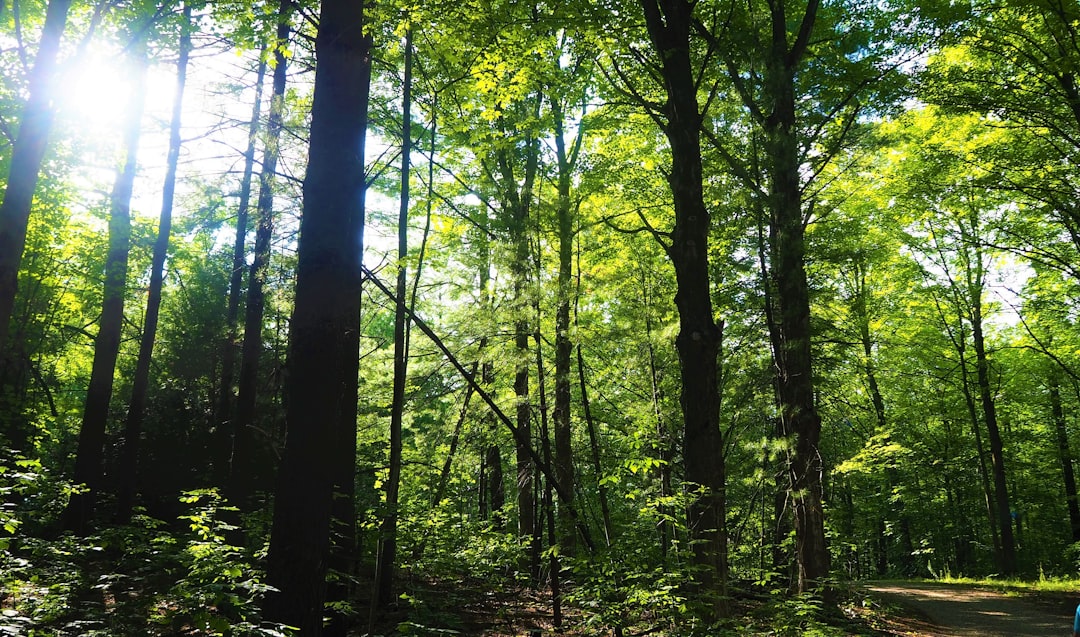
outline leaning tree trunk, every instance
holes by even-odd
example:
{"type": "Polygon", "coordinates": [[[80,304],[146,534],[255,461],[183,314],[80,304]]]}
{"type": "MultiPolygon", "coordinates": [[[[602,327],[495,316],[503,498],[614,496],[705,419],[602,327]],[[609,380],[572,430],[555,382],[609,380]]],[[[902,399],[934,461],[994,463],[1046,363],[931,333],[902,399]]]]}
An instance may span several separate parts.
{"type": "Polygon", "coordinates": [[[177,170],[181,145],[181,117],[188,62],[191,49],[191,5],[184,3],[177,67],[176,92],[174,98],[166,172],[163,188],[158,233],[153,250],[147,306],[129,406],[124,432],[124,443],[118,468],[119,481],[117,507],[117,522],[124,523],[129,522],[136,491],[138,458],[149,385],[150,367],[156,336],[161,304],[165,264],[169,247],[177,170]]]}
{"type": "Polygon", "coordinates": [[[56,73],[58,51],[72,0],[51,0],[48,5],[38,51],[29,79],[29,98],[23,109],[19,129],[12,148],[9,171],[0,212],[0,366],[16,363],[14,355],[8,352],[7,345],[10,319],[14,308],[18,274],[25,243],[32,202],[54,117],[52,86],[56,73]]]}
{"type": "MultiPolygon", "coordinates": [[[[641,0],[652,45],[657,55],[666,92],[664,132],[671,147],[672,163],[668,179],[673,198],[675,219],[669,242],[665,247],[675,269],[677,289],[675,299],[681,329],[676,339],[682,382],[681,401],[684,423],[683,437],[685,477],[689,490],[701,488],[689,505],[688,522],[694,564],[702,568],[695,577],[698,585],[715,591],[721,601],[727,596],[727,558],[724,445],[719,425],[718,356],[722,336],[713,316],[709,280],[708,253],[710,214],[704,203],[700,131],[702,124],[690,54],[690,32],[694,5],[686,0],[641,0]]],[[[716,610],[723,612],[722,601],[716,610]]]]}
{"type": "Polygon", "coordinates": [[[284,47],[289,38],[292,4],[291,0],[281,0],[279,5],[271,102],[264,145],[260,186],[256,212],[256,232],[252,263],[249,272],[240,370],[238,380],[238,393],[230,468],[229,491],[230,501],[244,511],[252,506],[251,499],[258,483],[261,438],[256,434],[255,416],[256,412],[258,373],[263,346],[262,335],[265,300],[264,289],[268,270],[273,232],[275,175],[279,156],[279,142],[284,125],[287,64],[284,47]]]}
{"type": "Polygon", "coordinates": [[[263,607],[266,619],[298,627],[303,637],[321,636],[330,542],[331,514],[335,482],[341,479],[333,463],[328,461],[341,438],[341,423],[351,419],[355,427],[356,398],[349,360],[358,357],[357,340],[349,336],[358,330],[363,214],[361,204],[364,185],[363,162],[359,153],[366,130],[367,76],[370,46],[363,29],[363,3],[346,0],[323,0],[316,39],[316,66],[308,164],[304,184],[304,202],[298,249],[296,294],[290,329],[290,379],[286,417],[286,444],[278,480],[267,565],[267,583],[277,589],[266,596],[263,607]]]}
{"type": "Polygon", "coordinates": [[[109,407],[122,330],[131,232],[130,204],[137,167],[137,154],[145,95],[145,82],[148,63],[144,44],[141,40],[133,49],[134,62],[133,85],[126,111],[127,127],[124,138],[126,158],[123,168],[119,171],[111,195],[109,226],[109,245],[105,268],[103,303],[95,345],[91,374],[79,437],[73,482],[85,486],[85,490],[72,495],[64,513],[64,528],[83,534],[88,530],[103,475],[103,452],[109,407]]]}

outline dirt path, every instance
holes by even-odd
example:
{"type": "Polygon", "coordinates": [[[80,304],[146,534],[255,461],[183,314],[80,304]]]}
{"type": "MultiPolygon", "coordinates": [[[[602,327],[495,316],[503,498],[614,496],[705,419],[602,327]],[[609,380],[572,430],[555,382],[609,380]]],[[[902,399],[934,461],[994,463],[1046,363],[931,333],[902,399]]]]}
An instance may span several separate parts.
{"type": "Polygon", "coordinates": [[[1048,598],[1035,598],[1010,595],[984,588],[925,582],[899,583],[888,582],[868,585],[868,590],[882,600],[911,610],[916,617],[894,620],[888,627],[893,634],[915,637],[1023,636],[1030,637],[1066,637],[1071,635],[1072,615],[1076,603],[1067,596],[1048,598]]]}

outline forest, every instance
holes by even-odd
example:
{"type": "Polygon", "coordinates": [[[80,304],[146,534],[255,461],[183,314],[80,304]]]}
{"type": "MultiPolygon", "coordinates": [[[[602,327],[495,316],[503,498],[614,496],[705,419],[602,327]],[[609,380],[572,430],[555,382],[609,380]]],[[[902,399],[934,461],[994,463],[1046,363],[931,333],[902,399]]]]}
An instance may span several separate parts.
{"type": "Polygon", "coordinates": [[[1080,432],[1080,1],[1050,0],[0,0],[0,635],[495,635],[641,635],[847,635],[861,580],[961,577],[1075,582],[1080,575],[1080,514],[1073,457],[1080,432]]]}

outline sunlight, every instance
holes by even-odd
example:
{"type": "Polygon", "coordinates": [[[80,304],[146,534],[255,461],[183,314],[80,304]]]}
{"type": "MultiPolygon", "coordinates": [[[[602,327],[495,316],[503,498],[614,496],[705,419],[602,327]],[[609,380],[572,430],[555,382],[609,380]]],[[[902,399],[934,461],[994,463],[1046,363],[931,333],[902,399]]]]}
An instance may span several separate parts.
{"type": "Polygon", "coordinates": [[[66,68],[57,89],[59,110],[85,129],[118,129],[123,120],[126,103],[131,87],[130,74],[116,58],[111,58],[98,54],[89,54],[66,68]]]}

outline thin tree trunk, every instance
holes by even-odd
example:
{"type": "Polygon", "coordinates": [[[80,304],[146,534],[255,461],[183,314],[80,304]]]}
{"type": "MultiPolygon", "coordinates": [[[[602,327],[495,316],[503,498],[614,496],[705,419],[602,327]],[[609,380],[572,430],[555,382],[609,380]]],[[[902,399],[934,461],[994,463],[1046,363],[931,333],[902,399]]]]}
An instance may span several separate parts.
{"type": "Polygon", "coordinates": [[[238,325],[245,257],[245,248],[256,150],[264,82],[267,67],[265,44],[260,51],[255,87],[255,97],[248,132],[248,145],[244,154],[245,161],[238,206],[226,318],[226,336],[221,348],[221,374],[218,387],[218,401],[216,406],[213,466],[217,484],[224,484],[228,476],[235,422],[232,413],[236,356],[238,348],[238,325]]]}
{"type": "MultiPolygon", "coordinates": [[[[878,383],[873,353],[873,341],[870,329],[870,319],[868,305],[869,290],[866,281],[866,271],[863,264],[856,262],[853,274],[853,315],[858,323],[859,335],[862,346],[863,364],[867,385],[875,415],[876,426],[880,432],[887,432],[887,420],[884,400],[878,383]]],[[[886,467],[886,489],[883,494],[883,510],[893,512],[899,522],[901,551],[900,562],[905,576],[914,576],[914,565],[912,561],[914,552],[910,529],[910,521],[905,509],[903,498],[891,499],[892,490],[899,482],[896,469],[892,467],[886,467]]],[[[877,566],[880,575],[884,575],[888,567],[887,537],[883,534],[880,538],[880,549],[877,566]]],[[[884,527],[884,517],[879,521],[884,527]]]]}
{"type": "Polygon", "coordinates": [[[688,524],[694,564],[702,568],[694,575],[698,586],[716,593],[716,613],[726,615],[727,577],[724,444],[719,425],[718,356],[722,334],[714,319],[710,293],[708,257],[710,214],[704,203],[700,134],[703,118],[696,98],[698,91],[691,63],[690,36],[694,5],[686,0],[641,0],[647,27],[665,85],[666,93],[664,132],[671,147],[672,164],[668,179],[673,196],[675,223],[665,247],[675,269],[677,288],[675,302],[679,313],[680,331],[676,341],[682,377],[681,403],[684,423],[683,438],[685,477],[689,489],[702,489],[689,504],[688,524]]]}
{"type": "MultiPolygon", "coordinates": [[[[496,417],[512,434],[516,442],[524,448],[532,463],[551,484],[561,502],[566,502],[566,497],[554,477],[554,471],[531,445],[531,441],[510,417],[506,415],[492,396],[469,372],[433,330],[419,317],[411,309],[407,309],[413,323],[423,333],[428,337],[465,381],[472,386],[475,392],[485,403],[496,417]]],[[[590,551],[595,551],[595,546],[588,528],[581,517],[572,506],[568,506],[577,527],[581,539],[590,551]]],[[[365,278],[378,288],[391,302],[396,302],[395,293],[365,267],[364,269],[365,278]]]]}
{"type": "Polygon", "coordinates": [[[600,447],[595,423],[592,417],[589,401],[581,343],[579,343],[576,349],[579,374],[579,382],[582,400],[582,406],[588,431],[593,464],[598,482],[598,492],[606,546],[611,547],[614,536],[614,529],[607,494],[607,487],[603,480],[603,471],[600,453],[600,447]]]}
{"type": "Polygon", "coordinates": [[[19,128],[11,152],[10,162],[2,204],[0,204],[0,365],[16,365],[17,360],[14,354],[8,353],[8,337],[11,318],[14,308],[18,276],[25,243],[32,202],[54,117],[52,86],[55,80],[59,47],[66,24],[71,0],[49,0],[38,50],[29,79],[29,98],[22,111],[19,128]]]}
{"type": "Polygon", "coordinates": [[[84,485],[85,490],[72,494],[64,513],[64,527],[81,535],[89,529],[97,495],[102,486],[105,435],[115,371],[122,331],[131,231],[130,205],[137,168],[137,155],[145,93],[145,84],[148,64],[144,42],[140,39],[132,49],[133,85],[126,109],[124,143],[126,157],[123,167],[118,173],[110,198],[109,245],[105,267],[103,303],[95,345],[91,374],[79,437],[73,480],[76,485],[84,485]]]}
{"type": "MultiPolygon", "coordinates": [[[[658,458],[660,462],[657,469],[660,479],[660,497],[665,498],[672,496],[672,475],[671,462],[673,458],[671,439],[661,408],[661,391],[659,381],[659,375],[653,343],[651,307],[644,270],[641,270],[642,298],[644,307],[645,335],[648,356],[651,392],[651,399],[656,429],[658,458]]],[[[675,529],[670,509],[665,503],[657,507],[660,518],[660,546],[662,563],[666,563],[670,543],[673,542],[675,529]]]]}
{"type": "Polygon", "coordinates": [[[996,409],[990,384],[989,365],[982,328],[981,282],[979,286],[980,293],[972,295],[972,333],[976,359],[976,371],[980,400],[988,434],[991,457],[996,508],[1001,534],[1001,571],[1003,575],[1010,576],[1016,574],[1016,555],[1004,460],[1003,445],[997,419],[996,409]]]}
{"type": "Polygon", "coordinates": [[[124,443],[118,468],[119,478],[117,508],[117,520],[121,523],[129,522],[137,488],[139,448],[149,387],[150,368],[159,319],[165,266],[170,240],[176,178],[181,144],[181,117],[189,54],[192,47],[190,30],[191,24],[191,5],[184,3],[177,67],[176,91],[174,96],[165,181],[162,188],[162,202],[158,231],[153,250],[147,305],[130,402],[124,430],[124,443]]]}
{"type": "MultiPolygon", "coordinates": [[[[513,254],[510,268],[513,280],[513,306],[516,313],[514,329],[515,346],[517,351],[514,380],[517,426],[522,435],[516,439],[516,454],[518,521],[518,534],[521,541],[531,541],[533,548],[529,557],[534,581],[538,580],[540,560],[537,544],[534,540],[538,526],[535,518],[536,500],[534,489],[534,468],[530,452],[532,407],[529,396],[529,340],[532,332],[527,318],[528,308],[527,289],[530,254],[528,229],[534,184],[539,160],[539,141],[530,135],[526,140],[526,153],[524,183],[519,189],[508,153],[502,150],[497,158],[505,192],[503,204],[507,213],[513,254]]],[[[538,113],[540,100],[534,96],[536,110],[538,113]]]]}
{"type": "Polygon", "coordinates": [[[278,480],[267,565],[267,582],[277,590],[267,595],[262,608],[267,619],[298,627],[302,637],[321,636],[335,483],[341,480],[340,468],[326,458],[337,458],[334,445],[341,445],[343,422],[352,422],[355,437],[356,395],[352,363],[357,357],[362,247],[364,168],[360,153],[366,131],[367,79],[370,66],[370,40],[364,36],[363,4],[349,0],[323,0],[316,39],[316,67],[308,165],[304,183],[304,212],[300,230],[295,304],[291,321],[286,445],[278,480]]]}
{"type": "MultiPolygon", "coordinates": [[[[573,214],[571,198],[571,175],[582,135],[579,130],[573,150],[568,155],[566,146],[563,109],[558,97],[551,100],[558,174],[557,179],[558,192],[556,210],[559,243],[557,285],[557,304],[555,330],[555,385],[553,418],[556,474],[561,486],[572,498],[575,491],[575,478],[573,454],[571,414],[571,359],[573,347],[570,335],[571,286],[573,262],[573,214]]],[[[559,508],[559,542],[563,553],[570,556],[574,555],[576,533],[572,521],[564,508],[559,508]]]]}
{"type": "Polygon", "coordinates": [[[389,469],[386,484],[386,512],[382,522],[380,549],[377,562],[375,600],[372,608],[385,609],[393,597],[393,573],[395,567],[399,493],[402,453],[402,425],[405,403],[405,387],[407,376],[406,313],[407,273],[405,263],[408,256],[408,221],[411,142],[412,72],[412,31],[410,27],[405,37],[402,127],[402,140],[398,235],[398,253],[394,334],[394,359],[389,451],[389,469]]]}
{"type": "Polygon", "coordinates": [[[276,36],[275,57],[270,108],[265,139],[256,214],[256,232],[252,263],[249,270],[240,371],[238,379],[238,393],[230,471],[229,489],[231,502],[242,510],[248,510],[261,473],[259,464],[261,439],[257,432],[255,421],[258,387],[258,371],[263,348],[262,335],[265,300],[264,289],[268,271],[273,233],[275,176],[279,157],[279,142],[284,125],[287,64],[284,48],[289,39],[292,4],[291,0],[280,0],[276,36]]]}
{"type": "Polygon", "coordinates": [[[1060,371],[1055,367],[1050,373],[1048,385],[1051,409],[1062,470],[1070,523],[1071,537],[1073,542],[1080,542],[1080,508],[1078,504],[1077,489],[1072,456],[1069,443],[1066,421],[1062,404],[1060,390],[1060,371]]]}
{"type": "MultiPolygon", "coordinates": [[[[550,479],[544,480],[543,505],[547,523],[549,568],[549,580],[552,599],[552,619],[555,630],[560,632],[562,625],[561,569],[559,557],[560,553],[556,548],[559,543],[564,541],[556,531],[556,523],[552,493],[552,484],[550,479]]],[[[537,382],[539,393],[539,403],[542,449],[545,463],[549,466],[554,466],[557,476],[560,468],[554,463],[551,445],[547,413],[546,387],[541,335],[538,329],[534,335],[536,346],[537,382]]],[[[539,304],[537,304],[536,325],[540,326],[539,304]]],[[[559,485],[566,489],[568,485],[564,483],[559,485]]],[[[572,525],[570,535],[574,534],[572,525]]]]}

